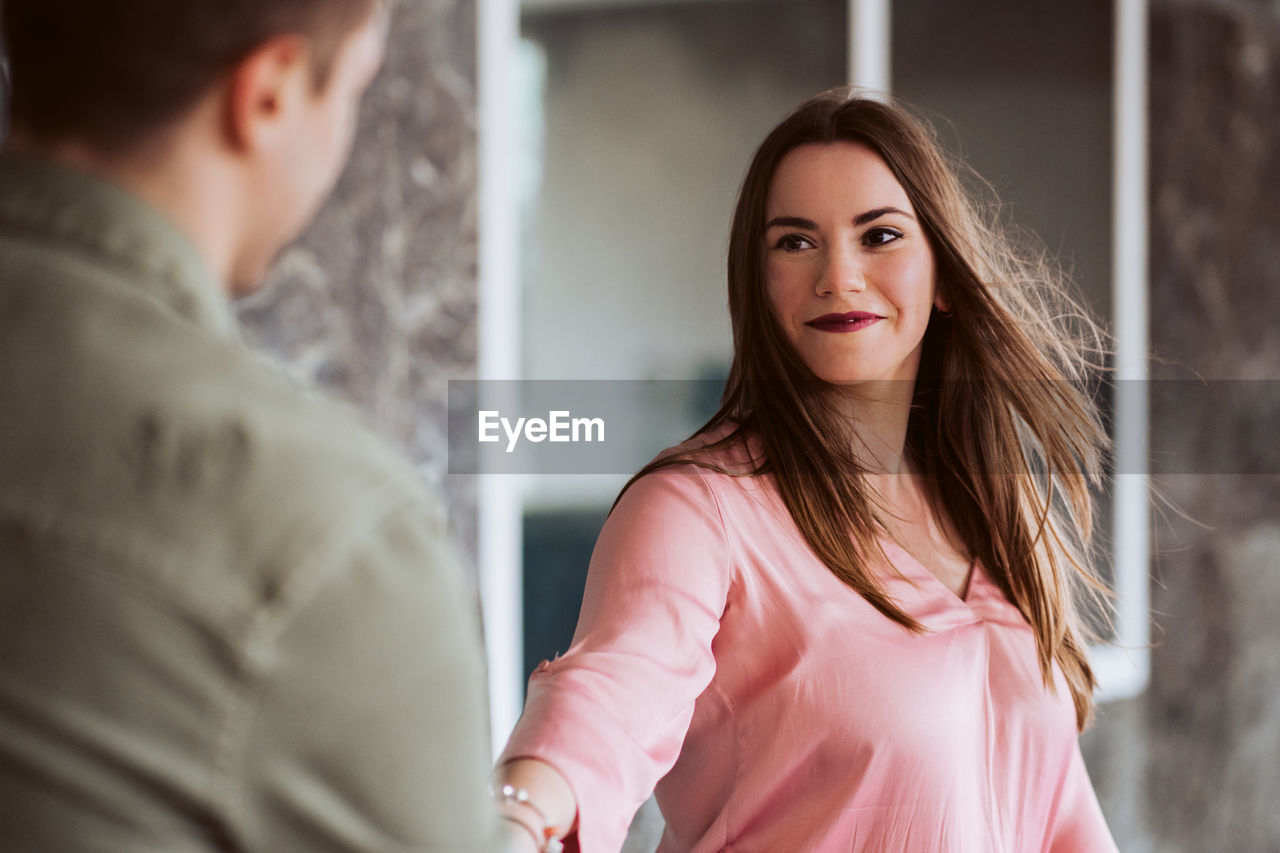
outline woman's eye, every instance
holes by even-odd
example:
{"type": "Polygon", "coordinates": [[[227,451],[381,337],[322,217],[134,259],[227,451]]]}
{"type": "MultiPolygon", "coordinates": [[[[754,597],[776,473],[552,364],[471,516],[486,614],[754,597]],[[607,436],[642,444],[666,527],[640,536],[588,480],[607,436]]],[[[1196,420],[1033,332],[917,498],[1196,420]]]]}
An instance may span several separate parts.
{"type": "Polygon", "coordinates": [[[903,234],[895,229],[884,227],[878,227],[870,230],[865,234],[863,239],[865,244],[871,246],[880,246],[885,245],[901,238],[903,234]]]}
{"type": "Polygon", "coordinates": [[[787,251],[794,252],[814,247],[814,243],[805,236],[798,234],[787,234],[782,237],[776,242],[775,247],[787,251]]]}

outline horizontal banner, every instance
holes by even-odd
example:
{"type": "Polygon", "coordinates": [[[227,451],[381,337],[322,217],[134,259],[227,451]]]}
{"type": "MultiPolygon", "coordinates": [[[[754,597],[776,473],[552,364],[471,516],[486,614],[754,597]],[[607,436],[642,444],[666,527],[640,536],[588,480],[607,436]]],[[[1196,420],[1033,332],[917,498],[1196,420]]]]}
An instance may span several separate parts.
{"type": "MultiPolygon", "coordinates": [[[[724,385],[722,380],[451,380],[448,384],[448,470],[450,474],[631,474],[662,450],[685,440],[716,412],[724,385]]],[[[1148,412],[1148,431],[1137,420],[1117,439],[1111,474],[1196,475],[1280,475],[1280,381],[1228,380],[1154,380],[1120,382],[1097,389],[1104,418],[1110,425],[1117,411],[1148,412]]],[[[962,383],[951,392],[986,395],[976,383],[962,383]]]]}

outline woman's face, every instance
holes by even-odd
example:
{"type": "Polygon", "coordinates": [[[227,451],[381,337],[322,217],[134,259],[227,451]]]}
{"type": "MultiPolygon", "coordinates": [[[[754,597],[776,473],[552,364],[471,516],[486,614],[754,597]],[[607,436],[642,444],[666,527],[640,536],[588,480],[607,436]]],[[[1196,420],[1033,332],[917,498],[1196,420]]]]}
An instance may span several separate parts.
{"type": "Polygon", "coordinates": [[[915,380],[920,357],[921,344],[937,295],[933,252],[905,192],[881,157],[865,145],[847,142],[803,145],[784,156],[772,179],[766,209],[766,288],[777,319],[806,364],[819,377],[832,383],[855,384],[879,380],[915,380]]]}

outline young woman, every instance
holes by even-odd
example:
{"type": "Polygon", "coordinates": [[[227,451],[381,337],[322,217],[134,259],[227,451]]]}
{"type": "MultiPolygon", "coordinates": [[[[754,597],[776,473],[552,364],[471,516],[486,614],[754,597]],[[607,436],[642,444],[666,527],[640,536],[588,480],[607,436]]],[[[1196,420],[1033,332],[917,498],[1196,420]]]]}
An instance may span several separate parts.
{"type": "Polygon", "coordinates": [[[655,790],[666,822],[662,851],[1114,851],[1075,738],[1090,717],[1093,680],[1072,598],[1076,586],[1102,588],[1088,567],[1090,483],[1097,481],[1106,437],[1086,387],[1094,328],[1040,263],[1025,259],[972,205],[929,131],[899,107],[839,89],[806,101],[767,137],[751,163],[735,212],[727,266],[736,355],[720,411],[697,435],[644,468],[622,493],[596,545],[576,634],[568,652],[534,672],[523,716],[499,762],[495,778],[502,810],[526,849],[555,849],[557,837],[571,833],[585,853],[619,850],[635,809],[655,790]]]}

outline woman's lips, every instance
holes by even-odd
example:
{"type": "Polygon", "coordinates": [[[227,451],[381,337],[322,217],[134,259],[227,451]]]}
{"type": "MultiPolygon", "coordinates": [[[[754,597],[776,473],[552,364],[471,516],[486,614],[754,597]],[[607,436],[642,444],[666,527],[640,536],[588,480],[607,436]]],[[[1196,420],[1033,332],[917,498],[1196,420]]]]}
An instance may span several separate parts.
{"type": "Polygon", "coordinates": [[[822,331],[834,333],[847,333],[861,330],[885,318],[870,312],[856,311],[842,314],[827,314],[806,322],[809,326],[822,331]]]}

